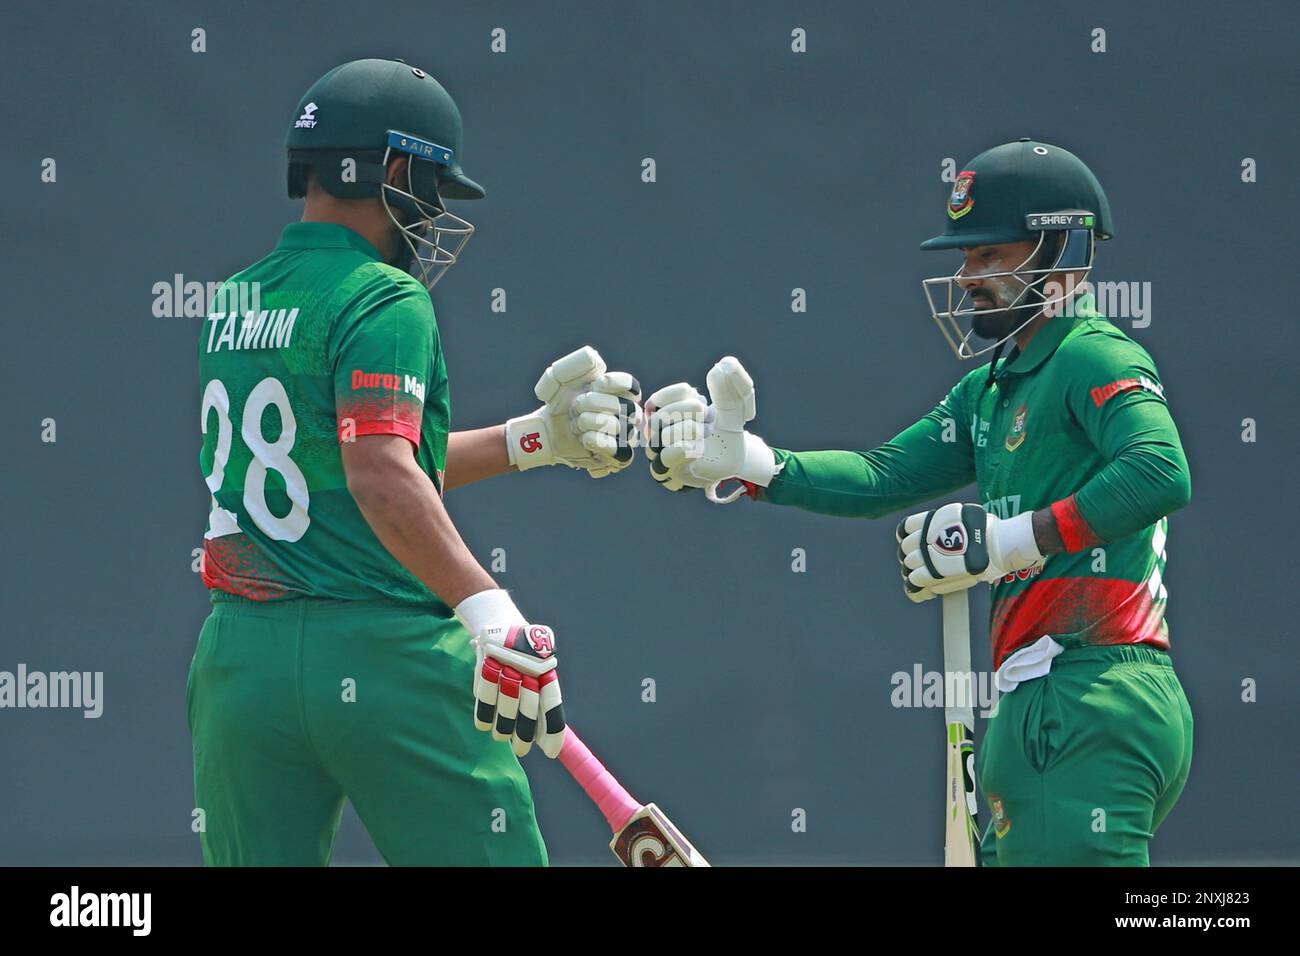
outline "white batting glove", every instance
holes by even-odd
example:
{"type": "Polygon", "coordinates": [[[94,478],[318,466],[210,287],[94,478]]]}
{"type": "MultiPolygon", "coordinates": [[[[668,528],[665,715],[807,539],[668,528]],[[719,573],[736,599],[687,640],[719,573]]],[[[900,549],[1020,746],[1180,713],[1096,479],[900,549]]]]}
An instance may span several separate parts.
{"type": "Polygon", "coordinates": [[[737,358],[727,355],[713,366],[706,379],[711,403],[688,383],[678,383],[658,390],[646,401],[647,427],[646,444],[652,477],[669,490],[677,491],[685,487],[704,488],[709,500],[724,504],[736,500],[751,485],[766,487],[779,470],[773,452],[762,440],[744,429],[756,414],[754,382],[737,358]],[[717,495],[719,484],[733,478],[745,483],[723,498],[717,495]]]}
{"type": "Polygon", "coordinates": [[[931,511],[921,512],[905,518],[897,527],[898,554],[907,597],[918,603],[940,595],[966,589],[982,582],[993,582],[1010,573],[1027,569],[1044,560],[1033,533],[1031,512],[1025,512],[1010,519],[1000,519],[975,504],[952,503],[931,511]]]}
{"type": "Polygon", "coordinates": [[[477,593],[459,603],[454,613],[471,634],[476,653],[474,684],[474,722],[477,729],[491,733],[495,740],[509,741],[516,756],[524,756],[535,743],[550,758],[558,756],[564,743],[565,725],[553,630],[545,625],[527,624],[504,590],[494,589],[477,593]]]}
{"type": "Polygon", "coordinates": [[[624,469],[632,462],[641,427],[640,385],[628,372],[607,372],[604,360],[594,348],[585,346],[551,363],[538,381],[534,392],[544,404],[532,414],[509,419],[505,427],[510,464],[522,471],[545,465],[561,464],[586,471],[595,479],[624,469]]]}

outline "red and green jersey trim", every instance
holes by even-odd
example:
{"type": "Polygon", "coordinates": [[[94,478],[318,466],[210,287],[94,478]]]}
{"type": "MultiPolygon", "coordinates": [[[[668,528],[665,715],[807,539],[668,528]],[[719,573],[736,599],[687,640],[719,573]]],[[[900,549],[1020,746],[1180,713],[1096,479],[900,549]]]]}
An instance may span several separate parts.
{"type": "Polygon", "coordinates": [[[1154,597],[1149,583],[1093,577],[1040,578],[1029,588],[1005,598],[995,598],[992,610],[993,658],[995,668],[1014,651],[1048,634],[1065,646],[1147,644],[1168,651],[1170,644],[1164,617],[1165,600],[1154,597]]]}
{"type": "Polygon", "coordinates": [[[257,601],[273,601],[298,596],[302,593],[285,583],[285,575],[267,555],[246,534],[237,533],[205,540],[201,562],[202,580],[208,588],[224,591],[257,601]]]}

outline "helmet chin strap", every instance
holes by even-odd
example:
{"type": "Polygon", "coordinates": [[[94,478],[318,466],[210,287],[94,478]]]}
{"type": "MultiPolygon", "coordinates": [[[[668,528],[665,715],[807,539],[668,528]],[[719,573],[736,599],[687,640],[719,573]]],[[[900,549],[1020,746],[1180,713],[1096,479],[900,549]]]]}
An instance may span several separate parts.
{"type": "Polygon", "coordinates": [[[996,370],[998,362],[1007,342],[1003,341],[998,344],[995,348],[990,366],[989,373],[985,384],[985,388],[991,388],[994,383],[996,370]]]}

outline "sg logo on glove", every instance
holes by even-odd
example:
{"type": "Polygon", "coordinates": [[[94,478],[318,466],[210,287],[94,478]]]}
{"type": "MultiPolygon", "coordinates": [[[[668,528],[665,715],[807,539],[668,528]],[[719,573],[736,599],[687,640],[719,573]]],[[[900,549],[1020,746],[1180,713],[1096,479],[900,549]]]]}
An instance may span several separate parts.
{"type": "Polygon", "coordinates": [[[960,555],[966,552],[966,538],[962,524],[955,524],[943,529],[935,542],[937,548],[951,555],[960,555]]]}

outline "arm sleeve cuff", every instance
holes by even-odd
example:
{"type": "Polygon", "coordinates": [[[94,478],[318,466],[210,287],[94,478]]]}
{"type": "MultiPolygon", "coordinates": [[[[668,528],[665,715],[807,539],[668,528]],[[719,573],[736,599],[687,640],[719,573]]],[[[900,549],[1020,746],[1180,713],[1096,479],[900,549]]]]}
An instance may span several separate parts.
{"type": "MultiPolygon", "coordinates": [[[[419,427],[406,422],[395,420],[383,420],[381,421],[367,421],[355,422],[352,431],[353,438],[367,435],[386,434],[393,434],[405,438],[417,448],[420,446],[421,434],[419,427]]],[[[340,424],[338,429],[340,443],[348,441],[346,428],[340,424]]]]}
{"type": "Polygon", "coordinates": [[[1079,552],[1101,543],[1100,539],[1079,510],[1075,496],[1071,495],[1052,504],[1051,509],[1067,553],[1079,552]]]}

